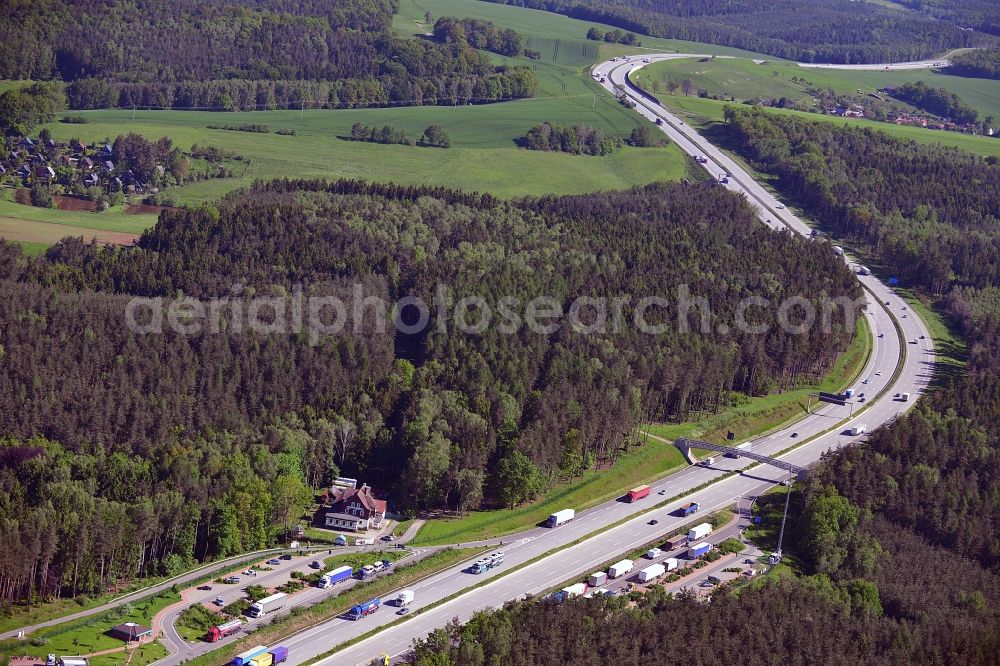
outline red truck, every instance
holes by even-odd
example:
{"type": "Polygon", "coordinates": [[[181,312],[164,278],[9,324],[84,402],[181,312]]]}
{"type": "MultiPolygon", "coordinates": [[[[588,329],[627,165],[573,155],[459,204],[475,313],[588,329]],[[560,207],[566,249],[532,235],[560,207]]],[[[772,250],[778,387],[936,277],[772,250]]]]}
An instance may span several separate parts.
{"type": "Polygon", "coordinates": [[[238,632],[243,622],[241,619],[235,619],[228,622],[210,628],[206,635],[206,639],[210,642],[215,642],[238,632]]]}
{"type": "Polygon", "coordinates": [[[651,490],[650,485],[643,485],[629,490],[626,497],[628,502],[634,502],[646,497],[650,494],[651,490]]]}

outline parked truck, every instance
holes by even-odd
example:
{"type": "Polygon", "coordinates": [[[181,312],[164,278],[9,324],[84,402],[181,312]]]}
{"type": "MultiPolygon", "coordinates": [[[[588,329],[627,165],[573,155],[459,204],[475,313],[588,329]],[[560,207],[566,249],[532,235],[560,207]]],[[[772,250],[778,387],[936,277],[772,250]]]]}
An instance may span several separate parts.
{"type": "Polygon", "coordinates": [[[207,632],[205,637],[208,642],[215,642],[238,632],[244,621],[238,618],[210,628],[207,632]]]}
{"type": "Polygon", "coordinates": [[[561,590],[562,596],[562,600],[584,595],[587,591],[588,588],[587,583],[580,582],[569,586],[561,590]]]}
{"type": "Polygon", "coordinates": [[[289,651],[287,647],[278,645],[270,649],[270,653],[272,654],[273,658],[273,664],[278,664],[286,661],[288,657],[288,653],[289,651]]]}
{"type": "Polygon", "coordinates": [[[687,556],[690,559],[694,559],[702,556],[708,553],[712,548],[712,544],[705,542],[700,542],[689,548],[687,556]]]}
{"type": "Polygon", "coordinates": [[[678,568],[679,563],[677,558],[668,558],[662,562],[665,567],[666,572],[672,571],[678,568]]]}
{"type": "Polygon", "coordinates": [[[851,398],[853,397],[855,392],[854,389],[846,389],[843,394],[845,398],[851,398]]]}
{"type": "Polygon", "coordinates": [[[644,569],[639,572],[639,582],[647,582],[656,578],[657,578],[665,573],[666,569],[663,564],[657,563],[644,569]]]}
{"type": "Polygon", "coordinates": [[[671,538],[666,542],[667,550],[673,550],[687,544],[689,540],[688,535],[677,535],[671,538]]]}
{"type": "Polygon", "coordinates": [[[596,572],[591,574],[588,580],[589,585],[592,587],[598,587],[605,584],[609,578],[605,572],[596,572]]]}
{"type": "Polygon", "coordinates": [[[702,523],[695,526],[688,531],[688,541],[692,542],[700,540],[711,534],[713,529],[710,523],[702,523]]]}
{"type": "Polygon", "coordinates": [[[575,510],[571,509],[563,509],[550,515],[546,522],[546,527],[554,528],[562,525],[572,520],[575,516],[575,510]]]}
{"type": "Polygon", "coordinates": [[[261,654],[267,651],[267,646],[259,645],[236,656],[231,662],[232,666],[249,666],[251,660],[261,654]]]}
{"type": "Polygon", "coordinates": [[[360,604],[353,606],[347,613],[348,618],[352,620],[358,620],[375,612],[381,607],[381,598],[375,598],[360,604]]]}
{"type": "Polygon", "coordinates": [[[680,514],[685,517],[691,515],[696,512],[700,509],[700,504],[697,502],[691,502],[687,504],[680,507],[680,514]]]}
{"type": "Polygon", "coordinates": [[[649,549],[646,553],[645,557],[651,560],[655,559],[659,557],[663,554],[662,550],[656,547],[649,549]]]}
{"type": "Polygon", "coordinates": [[[900,397],[901,401],[905,402],[909,401],[911,393],[907,392],[903,392],[905,393],[901,393],[900,397]]]}
{"type": "Polygon", "coordinates": [[[251,605],[249,611],[249,615],[254,618],[262,618],[269,612],[273,612],[282,608],[286,604],[287,596],[285,593],[277,593],[259,600],[251,605]]]}
{"type": "Polygon", "coordinates": [[[626,498],[628,502],[635,502],[650,495],[651,487],[648,485],[642,485],[628,491],[626,498]]]}
{"type": "Polygon", "coordinates": [[[858,424],[850,429],[850,435],[854,436],[862,434],[866,431],[866,424],[858,424]]]}
{"type": "Polygon", "coordinates": [[[319,588],[328,589],[337,583],[351,578],[354,572],[352,567],[345,565],[325,573],[318,582],[319,588]]]}
{"type": "Polygon", "coordinates": [[[633,560],[624,559],[612,565],[608,571],[608,578],[613,579],[618,578],[631,572],[633,567],[633,560]]]}
{"type": "Polygon", "coordinates": [[[400,591],[396,598],[395,602],[397,606],[402,607],[406,606],[413,601],[415,596],[413,590],[407,589],[400,591]]]}
{"type": "Polygon", "coordinates": [[[272,666],[273,662],[273,656],[270,652],[266,652],[253,658],[250,662],[250,666],[272,666]]]}

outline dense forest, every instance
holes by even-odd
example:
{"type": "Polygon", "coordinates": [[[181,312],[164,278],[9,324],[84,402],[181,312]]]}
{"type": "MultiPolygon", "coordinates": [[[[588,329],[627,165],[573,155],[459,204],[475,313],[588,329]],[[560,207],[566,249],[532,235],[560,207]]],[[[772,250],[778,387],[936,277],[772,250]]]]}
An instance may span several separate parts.
{"type": "MultiPolygon", "coordinates": [[[[756,0],[737,2],[726,0],[579,0],[489,0],[495,2],[557,12],[582,20],[606,23],[623,29],[653,36],[710,43],[739,48],[804,62],[861,63],[905,61],[931,57],[952,48],[990,45],[994,37],[915,13],[898,11],[872,2],[853,2],[849,0],[756,0]]],[[[947,5],[954,7],[977,6],[996,25],[995,5],[986,0],[964,0],[947,5]]]]}
{"type": "Polygon", "coordinates": [[[1000,48],[985,48],[960,53],[951,57],[951,66],[942,70],[944,73],[974,78],[1000,79],[1000,48]]]}
{"type": "Polygon", "coordinates": [[[965,318],[974,351],[968,374],[921,401],[910,414],[875,432],[867,443],[827,455],[793,496],[786,541],[802,572],[799,577],[773,576],[739,588],[720,588],[706,605],[684,596],[668,597],[662,587],[622,597],[510,603],[499,611],[479,613],[465,625],[453,623],[418,642],[408,661],[419,666],[529,665],[543,663],[695,663],[786,664],[995,664],[1000,644],[1000,434],[1000,344],[996,293],[977,306],[975,321],[965,318]]]}
{"type": "MultiPolygon", "coordinates": [[[[166,211],[134,248],[104,249],[67,239],[35,261],[4,245],[0,258],[0,449],[0,539],[6,544],[0,590],[7,601],[39,594],[99,593],[118,581],[264,545],[301,511],[303,497],[341,471],[388,491],[397,511],[517,504],[599,462],[611,463],[638,423],[649,418],[680,419],[728,404],[735,390],[756,395],[786,388],[824,371],[853,335],[853,323],[836,316],[828,333],[818,325],[799,335],[783,334],[772,309],[751,310],[750,323],[769,326],[765,332],[718,331],[745,295],[831,297],[857,296],[855,280],[827,247],[765,229],[742,198],[716,189],[659,184],[635,192],[508,201],[439,189],[339,183],[277,181],[196,209],[166,211]],[[312,337],[312,330],[249,332],[235,315],[195,333],[140,334],[126,326],[129,298],[227,297],[223,312],[250,312],[250,296],[268,297],[267,324],[300,288],[304,294],[341,297],[350,323],[343,334],[312,337]],[[449,313],[445,327],[414,331],[380,327],[378,313],[356,304],[364,298],[420,297],[435,316],[453,310],[434,302],[440,287],[453,304],[472,294],[525,323],[534,298],[549,296],[561,316],[547,335],[528,327],[494,325],[465,334],[449,313]],[[579,296],[617,298],[624,323],[588,330],[599,315],[585,306],[576,322],[563,316],[579,296]],[[646,322],[665,326],[654,336],[631,325],[645,295],[667,299],[646,313],[646,322]],[[712,309],[681,308],[680,283],[712,309]]],[[[463,321],[477,322],[480,311],[463,314],[463,321]]]]}
{"type": "Polygon", "coordinates": [[[894,89],[890,94],[895,97],[927,112],[952,121],[957,124],[962,125],[977,122],[978,112],[967,104],[957,95],[945,89],[927,86],[922,80],[914,83],[907,83],[894,89]]]}
{"type": "Polygon", "coordinates": [[[530,68],[494,66],[464,40],[441,44],[426,40],[394,38],[390,29],[395,0],[324,2],[317,0],[253,0],[249,3],[226,0],[128,3],[120,0],[99,3],[55,2],[41,3],[16,0],[4,7],[6,21],[0,22],[0,79],[60,79],[70,84],[67,91],[71,108],[142,107],[190,109],[251,110],[282,108],[346,108],[392,105],[426,105],[491,102],[532,96],[536,83],[530,68]]]}
{"type": "Polygon", "coordinates": [[[955,282],[980,288],[996,285],[1000,276],[1000,168],[997,163],[960,150],[896,139],[883,132],[775,115],[756,108],[726,107],[726,117],[734,147],[757,167],[778,177],[778,187],[830,230],[864,244],[889,273],[934,294],[945,293],[955,282]]]}

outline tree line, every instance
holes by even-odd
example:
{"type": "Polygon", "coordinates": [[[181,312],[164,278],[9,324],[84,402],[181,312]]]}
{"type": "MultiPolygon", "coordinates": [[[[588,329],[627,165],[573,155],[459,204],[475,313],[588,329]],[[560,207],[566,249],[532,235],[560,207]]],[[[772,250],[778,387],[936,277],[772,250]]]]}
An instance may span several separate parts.
{"type": "Polygon", "coordinates": [[[372,106],[483,103],[532,96],[536,83],[530,68],[496,67],[465,41],[446,44],[397,38],[390,31],[395,2],[338,2],[335,6],[316,0],[282,0],[263,7],[248,7],[226,0],[155,3],[136,12],[131,4],[117,0],[97,5],[61,1],[26,5],[0,28],[0,79],[60,79],[68,83],[69,106],[76,109],[127,107],[229,110],[258,110],[280,108],[352,108],[372,106]]]}
{"type": "Polygon", "coordinates": [[[514,30],[497,26],[491,22],[470,18],[441,17],[434,23],[433,36],[438,42],[467,44],[473,48],[492,52],[509,57],[525,56],[534,59],[541,57],[538,51],[526,49],[523,37],[514,30]]]}
{"type": "Polygon", "coordinates": [[[951,66],[942,70],[944,73],[973,78],[1000,79],[1000,48],[982,48],[956,54],[950,57],[951,66]]]}
{"type": "Polygon", "coordinates": [[[624,193],[503,201],[478,193],[353,182],[274,181],[197,208],[165,211],[134,247],[105,249],[68,238],[34,260],[11,245],[0,246],[0,445],[3,504],[0,539],[6,544],[0,590],[7,602],[51,595],[100,594],[119,582],[264,545],[300,516],[303,496],[342,472],[384,489],[399,512],[515,505],[636,445],[635,426],[650,419],[677,420],[723,408],[741,393],[756,395],[786,389],[822,374],[851,339],[854,322],[834,318],[832,330],[786,335],[771,310],[747,314],[765,333],[721,332],[715,323],[730,320],[741,299],[751,294],[785,297],[857,296],[851,273],[825,248],[763,228],[742,198],[717,189],[662,184],[624,193]],[[495,325],[470,335],[450,326],[408,334],[378,327],[374,313],[348,311],[344,333],[321,336],[311,345],[305,333],[240,333],[229,316],[215,332],[140,334],[122,325],[132,297],[228,297],[223,313],[260,295],[286,304],[297,289],[353,303],[354,291],[392,303],[405,296],[420,297],[436,316],[439,284],[453,303],[472,293],[493,304],[511,296],[522,322],[531,299],[548,295],[565,310],[576,297],[629,297],[622,304],[623,322],[633,321],[638,297],[666,296],[666,305],[648,314],[650,323],[678,321],[681,311],[672,290],[682,282],[712,307],[704,334],[698,307],[684,315],[692,334],[671,325],[655,336],[628,325],[582,335],[565,321],[548,336],[523,328],[509,335],[495,325]]]}
{"type": "Polygon", "coordinates": [[[598,156],[607,155],[621,147],[622,142],[619,138],[606,136],[601,128],[595,128],[584,125],[568,126],[561,126],[545,122],[531,128],[524,137],[520,140],[520,144],[526,149],[557,152],[564,152],[572,154],[598,156]]]}
{"type": "Polygon", "coordinates": [[[489,0],[494,2],[556,12],[581,20],[608,24],[624,30],[657,37],[703,42],[739,48],[804,62],[862,63],[906,61],[926,58],[954,48],[992,45],[993,38],[989,35],[915,13],[897,11],[871,3],[839,2],[831,3],[824,0],[756,0],[734,3],[723,0],[611,0],[489,0]]]}
{"type": "Polygon", "coordinates": [[[946,293],[955,282],[981,288],[995,285],[1000,274],[1000,172],[995,159],[985,159],[960,150],[894,138],[880,131],[775,115],[759,109],[732,106],[724,111],[734,147],[757,167],[780,177],[779,187],[830,230],[862,243],[895,276],[932,294],[946,293]]]}
{"type": "Polygon", "coordinates": [[[586,34],[586,39],[594,41],[602,41],[610,43],[618,43],[626,45],[641,46],[641,43],[635,33],[631,32],[623,32],[617,29],[610,31],[602,31],[595,27],[591,27],[586,34]]]}
{"type": "Polygon", "coordinates": [[[446,148],[450,147],[450,138],[446,131],[439,125],[433,124],[426,128],[418,141],[404,130],[399,129],[389,125],[385,125],[380,128],[376,127],[369,127],[359,122],[352,125],[351,134],[351,140],[385,144],[416,145],[430,146],[446,148]]]}
{"type": "Polygon", "coordinates": [[[957,95],[945,89],[932,87],[921,81],[901,85],[891,92],[892,96],[897,98],[923,110],[961,125],[975,123],[978,118],[978,111],[967,104],[957,95]]]}

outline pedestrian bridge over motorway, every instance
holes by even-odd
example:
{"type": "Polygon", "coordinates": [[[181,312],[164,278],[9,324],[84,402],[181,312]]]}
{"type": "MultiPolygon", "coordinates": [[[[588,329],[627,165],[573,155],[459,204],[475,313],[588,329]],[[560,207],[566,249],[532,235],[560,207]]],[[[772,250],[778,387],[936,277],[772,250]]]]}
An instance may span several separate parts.
{"type": "Polygon", "coordinates": [[[733,457],[746,458],[776,467],[795,475],[800,479],[804,479],[808,473],[806,468],[747,450],[703,441],[684,438],[677,438],[674,443],[691,464],[697,464],[697,460],[693,454],[692,449],[698,449],[714,451],[733,457]]]}

